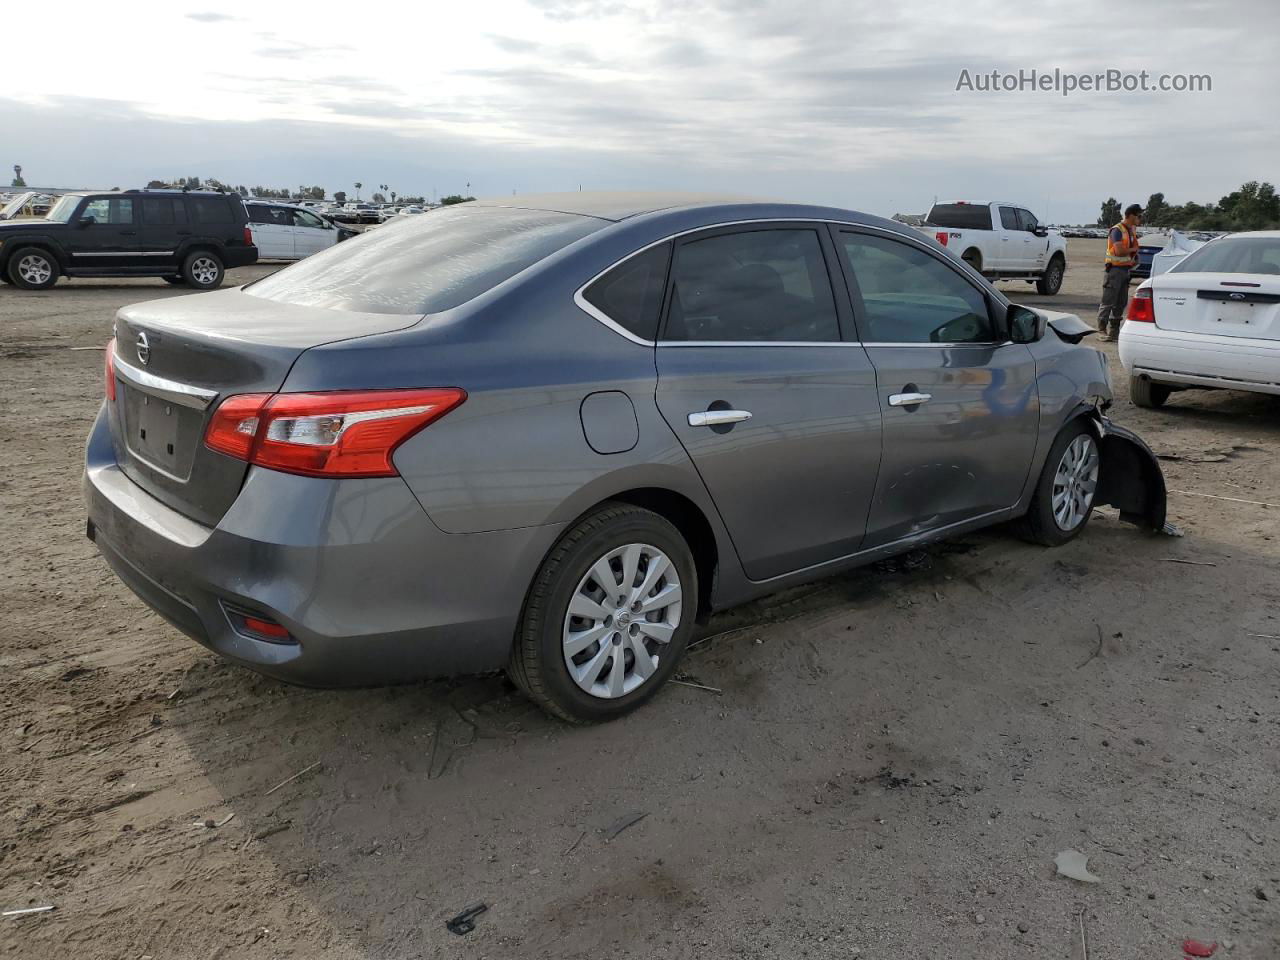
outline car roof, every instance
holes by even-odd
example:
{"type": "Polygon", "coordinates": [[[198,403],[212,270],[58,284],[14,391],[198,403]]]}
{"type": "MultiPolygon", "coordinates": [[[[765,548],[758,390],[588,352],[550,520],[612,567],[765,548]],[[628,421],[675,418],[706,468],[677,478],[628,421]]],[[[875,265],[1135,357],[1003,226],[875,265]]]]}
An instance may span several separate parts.
{"type": "Polygon", "coordinates": [[[480,199],[469,203],[477,206],[537,210],[598,218],[611,221],[622,221],[635,217],[677,210],[726,208],[736,216],[746,218],[805,219],[825,219],[881,225],[902,233],[903,225],[878,216],[840,208],[757,198],[690,192],[662,191],[646,192],[627,191],[623,192],[588,192],[554,193],[480,199]]]}

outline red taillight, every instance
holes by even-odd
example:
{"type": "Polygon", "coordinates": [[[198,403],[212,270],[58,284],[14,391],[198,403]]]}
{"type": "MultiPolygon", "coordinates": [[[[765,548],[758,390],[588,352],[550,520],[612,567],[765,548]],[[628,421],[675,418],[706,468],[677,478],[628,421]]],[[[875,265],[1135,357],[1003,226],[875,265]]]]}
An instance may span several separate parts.
{"type": "Polygon", "coordinates": [[[117,389],[115,367],[115,339],[111,338],[105,348],[105,394],[108,401],[115,402],[117,389]]]}
{"type": "Polygon", "coordinates": [[[243,238],[246,246],[252,246],[254,243],[251,227],[245,224],[243,238]]]}
{"type": "Polygon", "coordinates": [[[249,460],[258,431],[262,409],[272,396],[268,394],[233,395],[221,403],[215,411],[206,432],[205,442],[211,449],[242,460],[249,460]]]}
{"type": "Polygon", "coordinates": [[[391,456],[405,440],[464,401],[467,393],[456,388],[417,389],[231,396],[217,408],[206,432],[206,444],[213,450],[271,469],[312,476],[381,477],[398,475],[391,456]]]}
{"type": "Polygon", "coordinates": [[[946,246],[948,241],[948,233],[944,231],[940,231],[935,234],[936,239],[941,245],[946,246]]]}
{"type": "Polygon", "coordinates": [[[1140,287],[1134,294],[1130,301],[1126,315],[1127,320],[1135,322],[1155,323],[1154,304],[1151,287],[1140,287]]]}

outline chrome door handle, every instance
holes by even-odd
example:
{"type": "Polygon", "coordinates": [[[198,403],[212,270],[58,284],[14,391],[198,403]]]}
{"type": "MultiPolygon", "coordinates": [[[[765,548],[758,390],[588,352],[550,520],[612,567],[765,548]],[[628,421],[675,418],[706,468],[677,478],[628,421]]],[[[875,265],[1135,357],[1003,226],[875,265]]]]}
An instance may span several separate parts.
{"type": "Polygon", "coordinates": [[[925,403],[932,399],[931,394],[915,392],[890,395],[888,399],[890,406],[898,407],[901,406],[913,406],[925,403]]]}
{"type": "Polygon", "coordinates": [[[687,418],[689,426],[713,426],[736,423],[751,419],[753,413],[743,410],[710,410],[689,413],[687,418]]]}

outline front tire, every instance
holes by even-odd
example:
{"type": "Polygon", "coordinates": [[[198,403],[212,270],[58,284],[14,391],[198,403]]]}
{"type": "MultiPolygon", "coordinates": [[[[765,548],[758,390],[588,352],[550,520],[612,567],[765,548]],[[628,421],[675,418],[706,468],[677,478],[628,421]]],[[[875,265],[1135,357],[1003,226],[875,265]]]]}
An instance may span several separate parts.
{"type": "Polygon", "coordinates": [[[1156,408],[1162,406],[1168,399],[1172,391],[1168,385],[1154,382],[1148,377],[1130,377],[1130,399],[1136,406],[1146,408],[1156,408]]]}
{"type": "Polygon", "coordinates": [[[1073,539],[1083,531],[1092,513],[1099,477],[1101,462],[1097,435],[1085,418],[1077,418],[1063,429],[1051,448],[1033,495],[1033,500],[1025,519],[1025,532],[1029,540],[1047,546],[1059,546],[1073,539]]]}
{"type": "Polygon", "coordinates": [[[581,724],[611,720],[633,711],[654,696],[673,673],[692,632],[698,596],[697,571],[690,548],[677,529],[657,513],[624,503],[609,503],[584,518],[562,537],[538,570],[529,591],[508,667],[509,677],[540,707],[567,722],[581,724]]]}
{"type": "Polygon", "coordinates": [[[34,247],[17,249],[10,257],[6,271],[11,282],[19,288],[29,290],[43,290],[51,288],[56,284],[60,274],[60,268],[54,256],[46,250],[34,247]]]}
{"type": "Polygon", "coordinates": [[[1061,288],[1065,273],[1065,259],[1056,254],[1050,261],[1045,271],[1036,281],[1037,292],[1042,295],[1056,295],[1061,288]]]}
{"type": "Polygon", "coordinates": [[[218,256],[210,251],[199,250],[190,254],[185,260],[182,267],[182,279],[188,286],[200,290],[214,290],[221,285],[225,272],[222,262],[218,256]]]}

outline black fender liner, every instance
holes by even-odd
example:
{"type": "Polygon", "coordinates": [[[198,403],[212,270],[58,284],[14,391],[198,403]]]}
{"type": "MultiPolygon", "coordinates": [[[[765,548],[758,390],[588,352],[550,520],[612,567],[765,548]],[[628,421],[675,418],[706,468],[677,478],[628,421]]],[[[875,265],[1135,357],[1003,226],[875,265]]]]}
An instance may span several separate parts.
{"type": "Polygon", "coordinates": [[[1105,417],[1095,414],[1091,419],[1098,432],[1101,462],[1098,488],[1095,497],[1095,505],[1109,505],[1118,509],[1122,520],[1155,532],[1164,532],[1166,525],[1167,503],[1166,485],[1158,459],[1144,441],[1133,432],[1114,423],[1105,417]]]}

